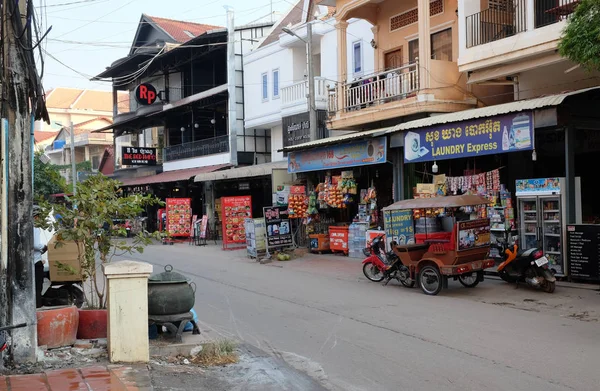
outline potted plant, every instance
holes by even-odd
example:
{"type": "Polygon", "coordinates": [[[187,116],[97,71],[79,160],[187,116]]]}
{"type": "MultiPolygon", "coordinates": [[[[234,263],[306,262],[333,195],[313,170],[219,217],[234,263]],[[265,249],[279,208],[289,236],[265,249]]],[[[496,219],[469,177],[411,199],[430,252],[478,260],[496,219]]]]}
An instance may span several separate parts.
{"type": "MultiPolygon", "coordinates": [[[[140,233],[127,240],[122,238],[126,232],[125,226],[120,226],[112,233],[121,238],[115,239],[104,227],[113,227],[113,219],[133,219],[141,215],[146,206],[162,203],[152,195],[132,194],[124,197],[117,181],[99,174],[78,183],[76,194],[68,198],[66,204],[45,204],[44,208],[52,209],[54,214],[60,216],[53,224],[56,235],[57,247],[66,242],[76,243],[80,269],[85,288],[84,293],[86,308],[79,312],[78,339],[106,338],[107,313],[106,308],[106,285],[104,275],[100,272],[101,264],[110,263],[113,257],[135,252],[143,252],[143,248],[152,242],[153,235],[148,236],[140,233]]],[[[70,270],[78,274],[79,270],[70,270]]]]}

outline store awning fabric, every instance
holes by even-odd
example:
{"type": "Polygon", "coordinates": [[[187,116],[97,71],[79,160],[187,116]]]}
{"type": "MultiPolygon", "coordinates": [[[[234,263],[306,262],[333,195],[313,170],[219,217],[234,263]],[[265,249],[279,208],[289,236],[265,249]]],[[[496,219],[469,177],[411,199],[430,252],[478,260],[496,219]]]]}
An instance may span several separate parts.
{"type": "Polygon", "coordinates": [[[138,186],[159,183],[163,183],[181,181],[186,181],[199,174],[211,172],[223,169],[231,165],[228,164],[222,164],[220,165],[215,165],[200,167],[178,170],[164,172],[154,175],[144,177],[130,178],[126,178],[122,180],[123,186],[138,186]]]}
{"type": "Polygon", "coordinates": [[[243,178],[263,176],[271,175],[274,168],[275,169],[283,169],[287,170],[288,166],[287,160],[281,161],[261,164],[243,167],[234,168],[225,170],[201,173],[196,175],[194,181],[196,182],[215,181],[219,180],[243,178]]]}
{"type": "Polygon", "coordinates": [[[336,144],[342,142],[352,141],[351,140],[371,137],[375,137],[383,135],[392,128],[387,126],[387,128],[383,128],[372,130],[355,132],[339,136],[336,136],[317,140],[297,145],[289,146],[279,150],[279,152],[283,151],[287,152],[297,150],[302,150],[309,149],[315,147],[336,144]]]}
{"type": "Polygon", "coordinates": [[[423,198],[402,200],[383,208],[383,211],[416,209],[425,209],[451,208],[468,206],[485,205],[491,203],[488,199],[478,195],[460,195],[458,196],[449,196],[441,197],[423,198]]]}

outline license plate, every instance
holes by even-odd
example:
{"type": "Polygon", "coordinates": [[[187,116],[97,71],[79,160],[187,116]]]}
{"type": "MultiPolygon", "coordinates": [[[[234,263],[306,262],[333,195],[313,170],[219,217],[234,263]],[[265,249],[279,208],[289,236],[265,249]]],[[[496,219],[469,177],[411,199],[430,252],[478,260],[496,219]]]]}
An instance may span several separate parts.
{"type": "Polygon", "coordinates": [[[543,266],[544,265],[549,263],[548,259],[544,256],[536,260],[535,261],[536,265],[539,267],[543,266]]]}

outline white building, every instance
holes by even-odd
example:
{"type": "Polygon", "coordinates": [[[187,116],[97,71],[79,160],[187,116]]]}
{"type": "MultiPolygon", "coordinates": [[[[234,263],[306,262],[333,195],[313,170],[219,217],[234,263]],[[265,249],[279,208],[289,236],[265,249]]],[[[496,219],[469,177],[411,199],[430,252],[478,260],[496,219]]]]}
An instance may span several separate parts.
{"type": "MultiPolygon", "coordinates": [[[[284,32],[282,28],[288,28],[302,38],[307,38],[306,22],[311,19],[313,40],[313,62],[315,70],[315,93],[319,124],[319,137],[326,137],[328,133],[325,127],[330,89],[334,89],[337,78],[337,36],[334,17],[335,7],[319,6],[313,5],[310,0],[300,0],[277,23],[270,34],[258,44],[256,48],[244,57],[244,81],[245,127],[246,131],[266,129],[270,133],[272,157],[272,161],[283,160],[283,154],[277,151],[284,146],[306,142],[308,137],[307,72],[306,42],[284,32]]],[[[348,28],[348,53],[352,53],[348,62],[348,75],[363,76],[374,72],[374,50],[371,45],[373,37],[372,27],[366,20],[350,20],[348,28]]]]}

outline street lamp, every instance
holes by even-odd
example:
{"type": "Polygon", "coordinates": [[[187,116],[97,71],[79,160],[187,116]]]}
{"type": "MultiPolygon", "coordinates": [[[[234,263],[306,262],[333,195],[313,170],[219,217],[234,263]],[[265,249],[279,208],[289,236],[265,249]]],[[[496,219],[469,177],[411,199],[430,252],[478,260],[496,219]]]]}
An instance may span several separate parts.
{"type": "Polygon", "coordinates": [[[309,114],[310,134],[310,140],[313,141],[317,140],[317,120],[315,98],[315,79],[313,66],[312,49],[312,25],[309,21],[306,25],[307,31],[307,36],[305,40],[293,31],[285,27],[281,30],[289,35],[294,36],[306,44],[307,58],[308,76],[309,92],[307,97],[308,99],[309,114]]]}

